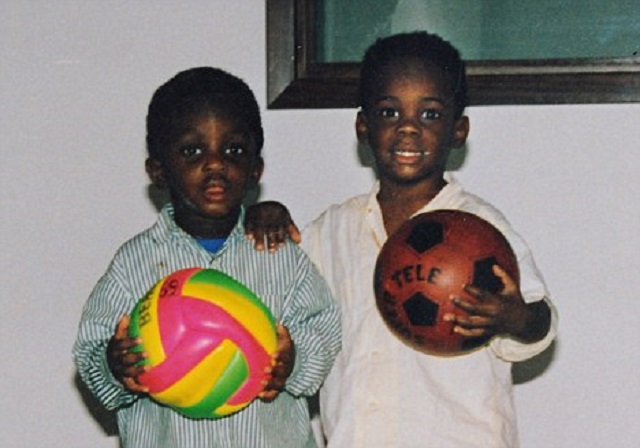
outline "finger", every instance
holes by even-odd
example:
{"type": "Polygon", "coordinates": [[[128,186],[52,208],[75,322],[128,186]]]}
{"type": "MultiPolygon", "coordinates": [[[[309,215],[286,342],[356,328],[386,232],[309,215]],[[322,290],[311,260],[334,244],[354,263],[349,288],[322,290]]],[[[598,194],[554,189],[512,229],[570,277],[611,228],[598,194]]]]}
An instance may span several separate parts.
{"type": "Polygon", "coordinates": [[[123,383],[127,389],[133,392],[144,393],[148,393],[148,387],[142,385],[137,382],[135,378],[129,377],[124,377],[123,379],[123,383]]]}
{"type": "Polygon", "coordinates": [[[122,340],[128,338],[128,330],[130,319],[128,315],[123,315],[117,324],[115,332],[115,338],[122,340]]]}
{"type": "Polygon", "coordinates": [[[263,377],[261,381],[261,384],[263,388],[264,389],[268,388],[272,380],[273,376],[272,371],[273,373],[273,367],[268,366],[264,369],[264,373],[263,377]]]}
{"type": "MultiPolygon", "coordinates": [[[[120,341],[119,342],[117,346],[120,350],[124,353],[131,351],[141,344],[142,343],[140,338],[127,338],[120,341]]],[[[135,352],[138,353],[138,351],[135,352]]]]}
{"type": "Polygon", "coordinates": [[[469,312],[475,309],[475,304],[456,295],[452,295],[450,298],[456,307],[460,308],[468,312],[469,312]]]}
{"type": "Polygon", "coordinates": [[[287,327],[282,324],[282,323],[278,321],[277,326],[277,336],[279,340],[285,341],[289,341],[290,339],[290,333],[287,327]]]}
{"type": "Polygon", "coordinates": [[[278,392],[274,385],[274,381],[273,376],[271,373],[271,368],[266,368],[265,372],[269,371],[269,372],[261,382],[262,387],[262,391],[258,395],[258,397],[266,401],[269,401],[274,398],[274,394],[278,392]]]}
{"type": "Polygon", "coordinates": [[[292,222],[291,222],[289,226],[289,233],[290,237],[296,244],[300,244],[302,240],[300,231],[299,230],[297,226],[292,222]]]}
{"type": "Polygon", "coordinates": [[[472,284],[465,284],[462,289],[468,294],[480,302],[484,302],[490,297],[491,293],[472,284]]]}
{"type": "Polygon", "coordinates": [[[127,378],[127,377],[136,379],[134,380],[139,383],[138,378],[141,375],[148,371],[148,367],[144,366],[132,365],[130,365],[125,368],[123,368],[122,375],[123,377],[127,378]]]}
{"type": "Polygon", "coordinates": [[[281,361],[284,363],[291,363],[295,356],[295,347],[289,331],[287,327],[279,324],[278,329],[278,354],[276,359],[281,361]]]}
{"type": "Polygon", "coordinates": [[[267,241],[269,250],[273,252],[285,244],[286,236],[285,230],[280,228],[272,228],[267,231],[267,241]]]}
{"type": "Polygon", "coordinates": [[[267,391],[270,390],[280,391],[284,389],[284,384],[285,386],[286,379],[282,377],[282,369],[274,369],[273,374],[269,380],[263,380],[263,390],[267,391]]]}
{"type": "Polygon", "coordinates": [[[254,240],[255,236],[254,234],[255,232],[255,226],[245,220],[245,237],[250,240],[254,240]]]}
{"type": "Polygon", "coordinates": [[[456,319],[456,323],[460,326],[467,329],[480,328],[487,328],[491,327],[495,325],[495,320],[493,316],[475,315],[470,315],[468,316],[461,316],[456,319]]]}
{"type": "Polygon", "coordinates": [[[266,249],[265,238],[265,233],[263,230],[253,229],[253,228],[247,232],[247,238],[254,241],[254,248],[259,251],[262,251],[266,249]]]}
{"type": "Polygon", "coordinates": [[[122,357],[131,347],[137,343],[141,343],[136,339],[131,339],[128,334],[129,321],[129,317],[125,315],[118,322],[113,336],[109,342],[107,350],[111,353],[113,357],[122,357]]]}
{"type": "Polygon", "coordinates": [[[453,330],[455,333],[467,337],[472,337],[472,338],[484,336],[488,333],[486,328],[467,328],[460,326],[455,326],[453,330]]]}
{"type": "Polygon", "coordinates": [[[136,366],[140,366],[143,361],[147,358],[147,352],[134,352],[130,351],[126,352],[122,358],[122,364],[127,367],[136,366]]]}
{"type": "Polygon", "coordinates": [[[275,390],[266,390],[262,392],[257,396],[263,401],[268,402],[272,402],[279,395],[279,391],[275,390]]]}
{"type": "Polygon", "coordinates": [[[518,292],[518,286],[514,279],[499,265],[494,265],[492,269],[494,274],[499,277],[502,282],[504,286],[502,293],[508,295],[513,294],[518,292]]]}
{"type": "Polygon", "coordinates": [[[466,318],[459,316],[450,315],[449,319],[445,319],[454,323],[453,332],[466,337],[475,337],[484,336],[492,330],[494,326],[492,320],[480,317],[466,318]]]}
{"type": "Polygon", "coordinates": [[[266,248],[266,246],[264,242],[264,239],[259,238],[261,239],[256,238],[254,241],[254,248],[258,251],[264,251],[266,248]]]}
{"type": "Polygon", "coordinates": [[[482,300],[475,303],[467,301],[457,297],[453,299],[454,305],[458,308],[466,312],[470,319],[477,317],[494,319],[503,312],[503,302],[496,296],[486,293],[482,300]]]}
{"type": "Polygon", "coordinates": [[[474,326],[474,322],[479,322],[478,318],[479,319],[487,319],[484,317],[471,315],[467,313],[462,314],[458,313],[450,312],[443,315],[443,319],[445,322],[449,322],[454,324],[463,326],[468,327],[474,326]]]}

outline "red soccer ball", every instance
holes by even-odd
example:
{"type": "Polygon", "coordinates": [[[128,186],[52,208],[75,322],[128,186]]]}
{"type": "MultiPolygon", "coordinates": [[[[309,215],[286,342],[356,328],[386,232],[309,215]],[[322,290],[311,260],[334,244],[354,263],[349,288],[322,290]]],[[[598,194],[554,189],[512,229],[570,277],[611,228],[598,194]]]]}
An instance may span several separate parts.
{"type": "Polygon", "coordinates": [[[503,282],[492,271],[493,265],[498,264],[518,283],[519,279],[517,260],[506,238],[491,224],[475,215],[457,210],[438,210],[418,215],[406,222],[387,240],[378,257],[376,265],[374,283],[377,306],[384,320],[392,332],[411,347],[426,353],[445,356],[464,354],[481,346],[488,342],[488,337],[468,338],[453,332],[453,323],[442,320],[446,313],[464,314],[463,310],[454,306],[450,298],[453,293],[471,301],[476,300],[462,289],[463,284],[472,284],[495,294],[503,289],[503,282]]]}

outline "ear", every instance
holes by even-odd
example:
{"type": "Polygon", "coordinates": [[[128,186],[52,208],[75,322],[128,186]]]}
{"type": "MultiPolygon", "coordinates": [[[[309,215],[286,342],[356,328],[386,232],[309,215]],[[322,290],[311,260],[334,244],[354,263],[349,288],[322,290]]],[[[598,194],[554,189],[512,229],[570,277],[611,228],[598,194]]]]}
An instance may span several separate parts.
{"type": "Polygon", "coordinates": [[[469,120],[467,116],[462,116],[456,120],[454,124],[453,135],[452,148],[458,148],[462,147],[465,143],[469,134],[470,129],[470,125],[469,120]]]}
{"type": "Polygon", "coordinates": [[[355,124],[355,128],[357,137],[359,142],[364,145],[368,144],[369,140],[368,138],[369,128],[366,116],[361,109],[357,114],[355,124]]]}
{"type": "Polygon", "coordinates": [[[258,156],[255,161],[253,169],[251,174],[251,178],[253,185],[257,185],[259,182],[263,173],[264,169],[264,159],[260,156],[258,156]]]}
{"type": "Polygon", "coordinates": [[[162,189],[166,186],[166,181],[163,170],[162,165],[158,160],[151,158],[147,158],[145,164],[145,169],[151,181],[157,188],[162,189]]]}

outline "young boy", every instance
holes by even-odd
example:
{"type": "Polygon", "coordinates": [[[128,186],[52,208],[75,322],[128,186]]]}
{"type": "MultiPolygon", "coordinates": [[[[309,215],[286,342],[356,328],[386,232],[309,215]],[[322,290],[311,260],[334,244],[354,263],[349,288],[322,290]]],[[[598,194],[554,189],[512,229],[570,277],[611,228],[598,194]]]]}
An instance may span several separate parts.
{"type": "Polygon", "coordinates": [[[164,207],[156,224],[127,242],[119,249],[106,273],[99,281],[85,305],[73,354],[80,374],[90,389],[107,408],[116,411],[122,447],[209,447],[305,447],[314,446],[306,399],[317,391],[327,374],[340,347],[341,336],[339,311],[326,284],[305,254],[295,244],[287,244],[275,257],[256,251],[244,235],[242,203],[248,190],[257,184],[263,171],[263,133],[259,109],[252,92],[243,81],[221,70],[204,67],[181,72],[158,89],[151,100],[147,118],[148,174],[155,185],[169,188],[171,203],[164,207]],[[149,288],[166,275],[186,267],[214,268],[225,272],[244,284],[261,298],[280,322],[278,330],[279,351],[261,397],[239,413],[217,420],[192,420],[151,400],[136,379],[144,369],[136,364],[145,356],[132,350],[141,342],[127,337],[128,313],[149,288]]]}
{"type": "MultiPolygon", "coordinates": [[[[358,112],[355,125],[358,140],[372,149],[379,180],[370,192],[329,208],[305,229],[301,243],[322,272],[342,306],[343,347],[320,393],[320,410],[328,447],[369,447],[512,448],[518,446],[516,417],[512,395],[511,363],[529,358],[545,350],[555,337],[557,316],[528,247],[496,208],[466,191],[444,168],[451,149],[464,145],[469,131],[469,119],[463,115],[467,100],[465,67],[456,49],[439,37],[422,31],[382,38],[369,48],[362,63],[358,112]],[[480,300],[478,306],[454,296],[453,303],[470,314],[466,317],[448,314],[447,319],[455,322],[455,331],[468,337],[495,336],[488,345],[463,356],[448,358],[426,355],[407,346],[391,334],[377,311],[372,284],[376,258],[387,237],[412,215],[438,209],[457,209],[473,213],[492,223],[507,237],[517,256],[521,273],[520,288],[498,265],[494,269],[506,286],[498,295],[467,285],[465,290],[480,300]]],[[[251,210],[257,221],[247,228],[256,228],[263,211],[251,210]]],[[[281,243],[282,238],[271,238],[270,243],[281,243]]],[[[263,212],[275,213],[272,206],[263,212]]]]}

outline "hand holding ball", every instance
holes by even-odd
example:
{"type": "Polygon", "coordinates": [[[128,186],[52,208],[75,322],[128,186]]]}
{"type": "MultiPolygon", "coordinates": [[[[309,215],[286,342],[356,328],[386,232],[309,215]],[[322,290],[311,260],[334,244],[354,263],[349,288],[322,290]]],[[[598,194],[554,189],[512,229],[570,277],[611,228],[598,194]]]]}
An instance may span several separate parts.
{"type": "Polygon", "coordinates": [[[426,353],[440,355],[459,355],[475,349],[487,342],[487,338],[467,338],[454,332],[454,324],[443,320],[444,315],[450,313],[465,313],[452,303],[451,296],[455,294],[473,303],[477,300],[463,290],[463,285],[472,284],[484,290],[494,293],[500,292],[504,286],[500,278],[493,273],[493,265],[500,265],[517,283],[519,278],[517,260],[507,240],[494,226],[474,214],[453,210],[439,210],[418,215],[405,223],[387,240],[377,259],[374,282],[377,306],[385,322],[393,333],[410,346],[426,353]]]}
{"type": "Polygon", "coordinates": [[[192,268],[178,271],[159,281],[138,303],[132,312],[129,332],[132,337],[142,339],[142,348],[149,356],[144,362],[150,369],[138,377],[141,384],[147,387],[152,398],[191,418],[217,418],[232,414],[248,406],[261,391],[265,368],[270,367],[272,355],[277,349],[276,322],[269,309],[247,288],[224,273],[211,269],[192,268]]]}

